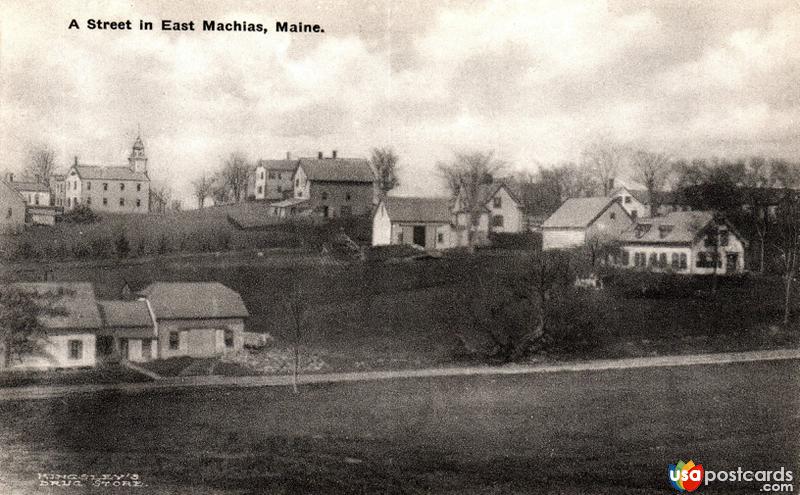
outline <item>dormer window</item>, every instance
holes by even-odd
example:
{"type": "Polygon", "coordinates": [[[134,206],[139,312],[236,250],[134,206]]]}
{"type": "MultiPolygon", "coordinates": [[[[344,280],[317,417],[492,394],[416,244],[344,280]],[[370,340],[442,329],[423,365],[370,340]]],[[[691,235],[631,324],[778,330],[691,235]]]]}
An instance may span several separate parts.
{"type": "Polygon", "coordinates": [[[637,224],[634,231],[636,238],[641,238],[650,230],[651,226],[651,224],[637,224]]]}
{"type": "Polygon", "coordinates": [[[632,202],[631,196],[624,196],[624,203],[628,204],[632,202]]]}
{"type": "Polygon", "coordinates": [[[673,229],[673,225],[660,225],[659,228],[659,238],[662,239],[666,238],[673,229]]]}
{"type": "Polygon", "coordinates": [[[494,208],[501,208],[502,206],[502,197],[498,196],[495,196],[493,199],[493,204],[494,208]]]}

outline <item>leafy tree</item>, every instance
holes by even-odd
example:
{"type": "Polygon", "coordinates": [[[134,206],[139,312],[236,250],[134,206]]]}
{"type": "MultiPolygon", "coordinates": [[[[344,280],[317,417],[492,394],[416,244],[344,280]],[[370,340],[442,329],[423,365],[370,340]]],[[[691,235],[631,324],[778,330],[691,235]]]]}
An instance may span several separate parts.
{"type": "Polygon", "coordinates": [[[240,152],[234,152],[229,155],[228,159],[224,162],[223,167],[217,176],[217,185],[216,190],[211,194],[215,195],[215,201],[217,197],[235,202],[240,202],[245,200],[246,192],[251,168],[245,155],[240,152]],[[219,189],[227,192],[222,193],[219,189]]]}
{"type": "Polygon", "coordinates": [[[40,321],[41,316],[65,314],[63,308],[58,308],[54,306],[55,301],[63,295],[63,290],[50,293],[38,294],[11,285],[0,288],[0,345],[3,351],[0,357],[0,368],[7,366],[14,360],[21,361],[25,356],[42,355],[42,342],[46,337],[46,332],[40,321]]]}
{"type": "Polygon", "coordinates": [[[398,170],[398,163],[399,159],[392,148],[388,147],[382,148],[374,148],[372,151],[371,162],[373,167],[377,174],[378,185],[382,198],[388,195],[389,191],[395,188],[399,185],[398,170]]]}
{"type": "Polygon", "coordinates": [[[63,215],[62,221],[71,223],[84,224],[96,223],[96,222],[100,221],[100,217],[86,204],[80,204],[63,215]]]}
{"type": "Polygon", "coordinates": [[[591,171],[585,166],[580,166],[573,162],[565,162],[549,167],[541,168],[539,174],[539,181],[552,195],[556,195],[559,199],[559,205],[570,198],[595,196],[601,192],[600,186],[594,177],[591,171]]]}

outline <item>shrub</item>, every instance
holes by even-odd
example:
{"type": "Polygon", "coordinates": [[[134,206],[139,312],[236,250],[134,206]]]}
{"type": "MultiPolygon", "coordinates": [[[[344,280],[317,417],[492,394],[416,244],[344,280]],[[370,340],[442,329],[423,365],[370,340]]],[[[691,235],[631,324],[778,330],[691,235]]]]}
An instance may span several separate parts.
{"type": "Polygon", "coordinates": [[[93,223],[100,221],[100,218],[88,205],[80,204],[64,214],[62,218],[63,222],[80,223],[78,224],[93,223]]]}
{"type": "Polygon", "coordinates": [[[32,243],[28,241],[24,241],[17,245],[13,253],[13,257],[16,259],[25,260],[33,259],[37,258],[40,254],[36,249],[32,243]]]}
{"type": "Polygon", "coordinates": [[[128,238],[123,230],[117,238],[115,244],[115,250],[118,257],[123,258],[127,257],[130,252],[130,244],[128,238]]]}
{"type": "Polygon", "coordinates": [[[541,250],[542,242],[542,238],[541,233],[526,232],[520,233],[490,233],[489,236],[491,247],[500,249],[541,250]]]}
{"type": "Polygon", "coordinates": [[[111,243],[109,239],[105,237],[99,237],[92,240],[90,244],[91,253],[93,257],[100,258],[108,257],[112,251],[112,247],[111,243]]]}

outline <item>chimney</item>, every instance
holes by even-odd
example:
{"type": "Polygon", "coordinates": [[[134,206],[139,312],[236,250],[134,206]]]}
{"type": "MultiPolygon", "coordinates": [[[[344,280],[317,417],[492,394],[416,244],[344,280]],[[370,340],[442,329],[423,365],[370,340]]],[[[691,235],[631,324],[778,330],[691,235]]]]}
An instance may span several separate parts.
{"type": "Polygon", "coordinates": [[[337,150],[333,149],[335,150],[332,150],[332,159],[336,159],[337,157],[337,150]]]}
{"type": "Polygon", "coordinates": [[[74,157],[74,165],[77,166],[78,164],[78,158],[76,154],[74,157]]]}
{"type": "Polygon", "coordinates": [[[324,152],[320,151],[318,153],[318,159],[321,160],[323,159],[323,153],[324,152]]]}
{"type": "Polygon", "coordinates": [[[13,173],[9,173],[8,172],[7,177],[8,182],[13,182],[14,180],[14,175],[13,173]]]}
{"type": "Polygon", "coordinates": [[[610,178],[608,181],[608,189],[609,193],[613,192],[614,188],[614,182],[615,182],[614,178],[610,178]]]}
{"type": "Polygon", "coordinates": [[[291,152],[289,151],[287,151],[286,154],[286,160],[291,160],[292,158],[291,152]]]}

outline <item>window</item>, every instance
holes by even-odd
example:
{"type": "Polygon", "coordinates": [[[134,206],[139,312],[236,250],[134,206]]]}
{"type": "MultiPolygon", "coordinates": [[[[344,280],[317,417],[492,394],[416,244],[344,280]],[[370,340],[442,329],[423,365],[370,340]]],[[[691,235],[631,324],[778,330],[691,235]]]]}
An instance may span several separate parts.
{"type": "Polygon", "coordinates": [[[501,215],[494,215],[492,218],[492,226],[495,227],[502,227],[503,225],[503,216],[501,215]]]}
{"type": "Polygon", "coordinates": [[[299,187],[299,178],[295,180],[295,187],[299,187]]]}
{"type": "Polygon", "coordinates": [[[277,184],[276,190],[278,193],[282,193],[282,188],[280,184],[278,186],[277,184]]]}
{"type": "Polygon", "coordinates": [[[632,202],[632,200],[631,196],[624,196],[624,203],[628,204],[632,202]]]}
{"type": "Polygon", "coordinates": [[[39,195],[40,194],[36,193],[34,195],[34,201],[35,205],[39,205],[39,195]]]}
{"type": "Polygon", "coordinates": [[[108,190],[108,183],[103,183],[103,190],[106,191],[108,190]]]}
{"type": "Polygon", "coordinates": [[[12,208],[8,208],[6,218],[11,218],[13,215],[13,210],[12,208]]]}
{"type": "Polygon", "coordinates": [[[125,187],[125,184],[124,183],[120,183],[119,186],[120,191],[124,191],[125,187]]]}
{"type": "Polygon", "coordinates": [[[719,233],[719,245],[722,246],[727,246],[729,242],[729,232],[726,230],[720,230],[719,233]]]}
{"type": "Polygon", "coordinates": [[[71,198],[67,198],[67,206],[70,207],[71,205],[71,198]]]}
{"type": "Polygon", "coordinates": [[[680,263],[679,258],[679,254],[677,253],[672,253],[671,258],[671,267],[676,270],[679,269],[680,263]]]}
{"type": "MultiPolygon", "coordinates": [[[[275,179],[275,173],[271,171],[269,173],[269,179],[271,180],[275,179]]],[[[263,178],[263,173],[262,176],[263,178]]]]}
{"type": "Polygon", "coordinates": [[[152,339],[144,339],[141,344],[142,348],[141,347],[142,358],[145,360],[150,360],[152,357],[152,339]]]}
{"type": "Polygon", "coordinates": [[[685,270],[687,267],[687,256],[685,253],[681,253],[683,254],[680,254],[680,268],[681,270],[685,270]]]}
{"type": "Polygon", "coordinates": [[[224,343],[226,348],[233,348],[234,346],[234,334],[232,330],[226,329],[224,332],[224,343]]]}
{"type": "Polygon", "coordinates": [[[124,198],[120,198],[119,201],[119,205],[121,206],[125,206],[125,200],[124,198]]]}
{"type": "Polygon", "coordinates": [[[351,195],[352,194],[348,193],[346,195],[346,201],[350,201],[351,199],[351,195]]]}
{"type": "Polygon", "coordinates": [[[403,244],[403,232],[401,231],[402,232],[398,232],[398,244],[403,244]]]}
{"type": "Polygon", "coordinates": [[[260,179],[262,179],[263,181],[264,177],[264,171],[262,170],[259,175],[260,179]]]}
{"type": "Polygon", "coordinates": [[[659,266],[662,267],[662,268],[667,266],[667,254],[665,253],[661,253],[659,256],[659,266]]]}
{"type": "Polygon", "coordinates": [[[624,266],[628,266],[630,261],[630,255],[628,251],[626,250],[622,250],[621,253],[621,264],[624,266]]]}
{"type": "Polygon", "coordinates": [[[90,182],[92,181],[88,181],[87,184],[87,190],[91,190],[92,183],[90,182]]]}
{"type": "Polygon", "coordinates": [[[701,268],[705,267],[707,265],[706,254],[705,252],[699,252],[697,257],[696,266],[696,267],[701,268]]]}
{"type": "Polygon", "coordinates": [[[658,263],[658,257],[657,253],[651,253],[649,259],[649,265],[652,266],[656,266],[658,263]]]}
{"type": "Polygon", "coordinates": [[[613,220],[616,218],[616,213],[614,212],[610,212],[609,217],[612,221],[613,220]]]}
{"type": "Polygon", "coordinates": [[[141,201],[140,199],[136,199],[136,207],[140,207],[141,205],[141,201]]]}
{"type": "Polygon", "coordinates": [[[257,188],[257,192],[258,194],[262,194],[263,190],[263,187],[259,185],[257,188]]]}
{"type": "Polygon", "coordinates": [[[78,360],[82,359],[83,355],[83,342],[79,340],[69,340],[68,345],[69,359],[78,360]]]}
{"type": "Polygon", "coordinates": [[[108,202],[107,198],[104,197],[102,200],[102,204],[105,206],[107,206],[108,202]]]}
{"type": "Polygon", "coordinates": [[[141,183],[137,183],[137,192],[140,191],[141,191],[141,183]]]}
{"type": "Polygon", "coordinates": [[[169,349],[172,350],[178,350],[179,348],[179,332],[175,331],[173,331],[169,333],[169,349]]]}
{"type": "Polygon", "coordinates": [[[493,199],[493,204],[494,208],[501,208],[502,206],[502,197],[498,196],[495,196],[493,199]]]}
{"type": "Polygon", "coordinates": [[[630,213],[631,216],[634,221],[637,219],[638,215],[638,211],[636,210],[632,210],[630,213]]]}
{"type": "Polygon", "coordinates": [[[91,197],[87,197],[86,199],[86,203],[87,205],[91,205],[91,201],[92,199],[91,197]]]}
{"type": "Polygon", "coordinates": [[[321,198],[323,201],[328,199],[328,193],[326,192],[322,192],[321,198]]]}
{"type": "Polygon", "coordinates": [[[437,243],[444,243],[444,234],[442,233],[437,233],[437,243]]]}

